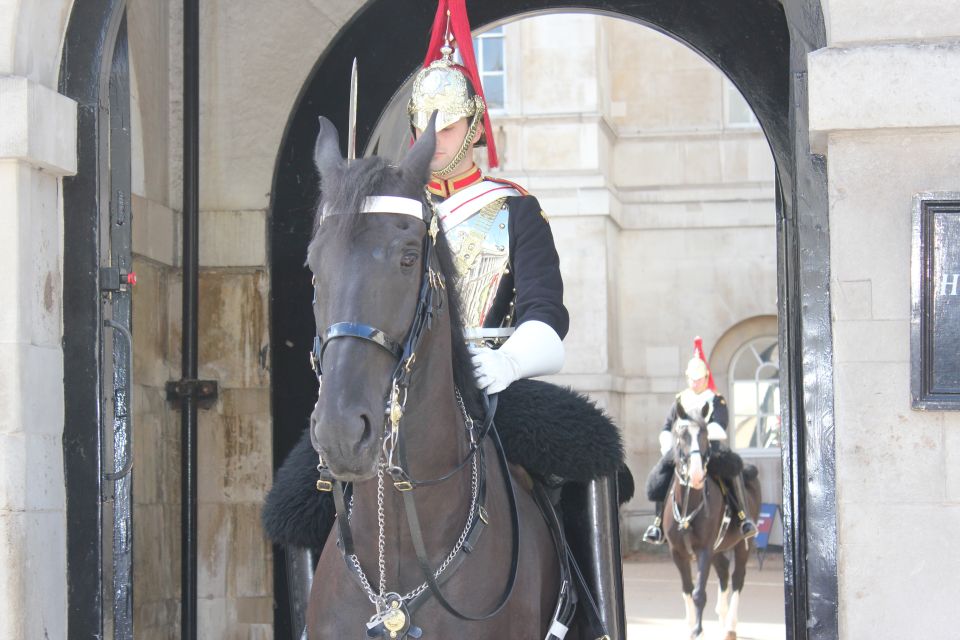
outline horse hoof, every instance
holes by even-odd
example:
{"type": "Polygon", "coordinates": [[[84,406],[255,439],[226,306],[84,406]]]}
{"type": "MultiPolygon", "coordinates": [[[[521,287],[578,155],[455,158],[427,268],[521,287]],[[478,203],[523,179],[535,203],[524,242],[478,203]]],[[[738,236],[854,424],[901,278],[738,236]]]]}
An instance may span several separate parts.
{"type": "Polygon", "coordinates": [[[737,640],[737,635],[735,631],[728,631],[724,637],[724,640],[737,640]]]}

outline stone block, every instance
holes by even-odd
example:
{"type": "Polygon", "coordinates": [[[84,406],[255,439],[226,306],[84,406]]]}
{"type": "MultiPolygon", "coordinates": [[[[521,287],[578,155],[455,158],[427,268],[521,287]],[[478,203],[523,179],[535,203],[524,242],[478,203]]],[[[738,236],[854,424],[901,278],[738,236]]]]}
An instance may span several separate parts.
{"type": "Polygon", "coordinates": [[[720,156],[720,143],[716,140],[690,140],[682,143],[683,181],[687,183],[720,182],[722,178],[720,156]]]}
{"type": "Polygon", "coordinates": [[[209,600],[227,597],[227,572],[231,562],[245,562],[246,558],[233,555],[232,540],[234,533],[232,516],[230,506],[222,503],[205,501],[201,498],[198,507],[198,576],[197,586],[199,598],[209,600]]]}
{"type": "Polygon", "coordinates": [[[839,539],[838,560],[840,629],[857,638],[875,634],[866,630],[883,629],[883,637],[944,637],[943,615],[923,615],[923,613],[951,611],[954,604],[960,560],[956,554],[930,552],[934,549],[948,549],[960,527],[960,506],[931,504],[840,504],[839,509],[839,539]],[[908,545],[899,544],[902,523],[923,523],[912,532],[913,542],[908,545]],[[897,579],[878,579],[877,567],[883,567],[883,576],[895,576],[897,579]],[[904,615],[905,611],[917,612],[921,615],[904,615]]]}
{"type": "Polygon", "coordinates": [[[0,191],[5,197],[0,203],[0,221],[6,231],[4,250],[0,255],[0,270],[6,275],[0,286],[0,297],[7,301],[5,313],[0,316],[0,342],[27,342],[35,345],[61,348],[62,331],[61,322],[62,276],[60,270],[60,253],[61,237],[58,181],[53,175],[32,169],[24,162],[0,162],[0,191]]]}
{"type": "Polygon", "coordinates": [[[267,262],[266,253],[267,234],[266,227],[266,212],[262,210],[252,211],[201,211],[199,256],[201,267],[265,267],[267,262]]]}
{"type": "Polygon", "coordinates": [[[810,129],[814,136],[832,131],[908,128],[955,127],[960,121],[960,87],[955,83],[945,83],[942,79],[960,76],[960,45],[953,43],[880,43],[850,48],[823,48],[808,55],[810,129]],[[885,73],[876,73],[881,68],[885,73]]]}
{"type": "MultiPolygon", "coordinates": [[[[219,380],[220,388],[239,388],[262,387],[268,385],[268,348],[269,340],[267,319],[269,278],[265,271],[243,271],[206,269],[201,271],[199,297],[201,301],[199,312],[199,361],[200,377],[219,380]]],[[[181,301],[179,278],[171,273],[168,289],[168,313],[171,319],[180,317],[181,301]]],[[[169,344],[179,345],[181,340],[179,323],[171,322],[169,344]]],[[[170,353],[170,364],[178,371],[180,366],[180,354],[177,350],[170,353]]]]}
{"type": "Polygon", "coordinates": [[[930,0],[842,0],[829,2],[828,41],[831,48],[873,41],[895,41],[953,39],[960,33],[960,4],[930,0]]]}
{"type": "Polygon", "coordinates": [[[523,163],[525,167],[536,167],[541,171],[583,169],[596,166],[596,147],[592,148],[585,146],[583,138],[583,124],[578,122],[535,123],[531,122],[523,129],[521,138],[523,163]],[[589,162],[589,158],[594,158],[594,163],[589,162]]]}
{"type": "Polygon", "coordinates": [[[25,570],[26,553],[25,544],[27,514],[23,512],[0,509],[0,540],[5,541],[0,547],[0,636],[7,638],[23,638],[27,637],[25,632],[30,612],[26,606],[25,593],[29,576],[25,570]]]}
{"type": "MultiPolygon", "coordinates": [[[[199,499],[203,502],[254,502],[262,500],[270,484],[272,465],[271,423],[266,393],[253,391],[264,402],[261,412],[232,415],[224,412],[222,403],[217,412],[207,411],[200,415],[199,448],[205,452],[206,464],[199,469],[198,483],[199,499]]],[[[223,398],[246,395],[248,390],[222,389],[223,398]]],[[[226,401],[235,404],[232,399],[226,401]]]]}
{"type": "Polygon", "coordinates": [[[73,175],[77,172],[76,131],[77,119],[76,102],[54,90],[33,82],[26,77],[0,76],[0,158],[18,160],[55,176],[73,175]]]}
{"type": "Polygon", "coordinates": [[[62,436],[64,415],[62,386],[63,374],[63,357],[61,348],[40,347],[27,344],[0,344],[0,401],[6,410],[0,414],[0,433],[25,433],[58,437],[62,436]]]}
{"type": "Polygon", "coordinates": [[[134,626],[138,639],[149,640],[168,640],[171,636],[171,630],[180,629],[180,600],[164,600],[144,603],[138,591],[135,609],[134,626]]]}
{"type": "Polygon", "coordinates": [[[646,356],[646,372],[648,376],[674,376],[678,374],[678,370],[680,366],[680,355],[678,346],[649,346],[645,348],[646,356]]]}
{"type": "Polygon", "coordinates": [[[839,281],[835,280],[831,289],[831,299],[834,317],[837,321],[858,320],[870,320],[872,313],[872,293],[870,280],[849,280],[839,281]]]}
{"type": "MultiPolygon", "coordinates": [[[[238,607],[241,601],[248,600],[269,599],[273,592],[272,563],[272,546],[266,538],[260,525],[260,513],[263,501],[250,503],[229,505],[232,522],[232,534],[230,540],[230,560],[226,567],[226,578],[227,594],[236,600],[238,607]]],[[[271,617],[264,616],[261,612],[260,617],[250,622],[262,623],[272,621],[271,617]]]]}
{"type": "Polygon", "coordinates": [[[181,295],[178,280],[173,287],[169,287],[171,271],[151,261],[135,256],[133,264],[137,277],[137,285],[133,287],[132,331],[134,344],[134,358],[133,381],[137,384],[160,388],[179,371],[179,367],[174,368],[169,359],[170,352],[179,353],[180,342],[170,343],[170,323],[179,323],[180,316],[173,317],[168,309],[168,300],[181,295]]]}
{"type": "Polygon", "coordinates": [[[938,415],[912,412],[910,408],[908,363],[838,363],[835,367],[835,438],[838,499],[866,503],[941,503],[945,498],[943,483],[931,482],[931,478],[943,478],[947,472],[944,466],[942,424],[938,415]],[[895,479],[880,482],[880,478],[895,479]]]}
{"type": "Polygon", "coordinates": [[[614,165],[613,180],[621,188],[651,186],[676,185],[682,182],[684,156],[682,147],[673,140],[659,140],[644,141],[633,139],[622,139],[614,148],[614,165]]]}
{"type": "Polygon", "coordinates": [[[956,504],[960,503],[960,416],[955,413],[941,415],[943,426],[943,449],[945,474],[943,481],[947,501],[956,504]]]}
{"type": "Polygon", "coordinates": [[[224,598],[198,598],[197,609],[197,638],[220,638],[226,640],[237,638],[234,619],[229,614],[229,601],[224,598]]]}
{"type": "MultiPolygon", "coordinates": [[[[134,540],[134,551],[136,566],[134,573],[134,587],[138,612],[142,610],[142,605],[149,603],[157,605],[156,610],[150,610],[157,614],[156,624],[161,626],[170,614],[163,603],[178,599],[180,584],[180,562],[181,518],[180,505],[178,501],[173,503],[152,505],[136,504],[134,508],[135,535],[134,540]]],[[[203,565],[201,561],[198,565],[198,581],[203,565]]],[[[200,510],[198,516],[202,518],[204,511],[200,510]]],[[[146,612],[148,619],[153,614],[146,612]]]]}
{"type": "Polygon", "coordinates": [[[140,387],[135,395],[133,430],[135,480],[134,485],[134,498],[137,505],[179,504],[181,487],[180,427],[179,414],[166,406],[164,389],[140,387]],[[138,397],[149,397],[149,402],[137,402],[138,397]],[[148,405],[161,404],[160,409],[148,405]]]}
{"type": "Polygon", "coordinates": [[[66,621],[63,614],[67,606],[67,590],[64,578],[67,569],[66,542],[67,523],[64,511],[29,512],[25,516],[25,564],[19,569],[27,574],[24,594],[27,619],[23,638],[67,638],[66,621]]]}
{"type": "Polygon", "coordinates": [[[910,358],[910,323],[906,320],[848,320],[844,321],[836,320],[833,325],[835,361],[844,363],[863,362],[908,362],[910,358]]]}
{"type": "MultiPolygon", "coordinates": [[[[134,195],[132,201],[133,224],[132,229],[133,252],[166,266],[179,266],[181,247],[181,222],[179,213],[155,201],[134,195]]],[[[201,221],[201,234],[204,227],[201,221]]],[[[201,249],[201,259],[204,254],[201,249]]]]}

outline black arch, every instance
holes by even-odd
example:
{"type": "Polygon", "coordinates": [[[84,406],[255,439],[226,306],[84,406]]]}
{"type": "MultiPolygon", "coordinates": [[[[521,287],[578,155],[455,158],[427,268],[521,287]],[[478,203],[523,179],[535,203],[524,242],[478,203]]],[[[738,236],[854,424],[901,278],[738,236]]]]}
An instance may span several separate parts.
{"type": "MultiPolygon", "coordinates": [[[[760,121],[776,160],[778,183],[778,281],[782,383],[785,394],[783,470],[784,474],[785,577],[788,638],[838,638],[831,331],[829,311],[829,267],[825,162],[809,153],[806,102],[806,54],[825,45],[825,30],[819,0],[624,0],[487,0],[469,4],[474,28],[520,15],[537,12],[584,11],[609,14],[641,22],[689,45],[718,67],[740,90],[760,121]]],[[[288,123],[275,170],[270,217],[272,384],[275,465],[280,463],[306,423],[316,392],[306,358],[314,330],[307,306],[310,295],[309,273],[302,267],[318,188],[311,157],[319,113],[333,120],[341,132],[345,128],[349,69],[355,55],[361,62],[357,143],[363,149],[379,116],[401,82],[421,61],[434,9],[433,3],[416,0],[370,0],[340,32],[318,61],[304,85],[288,123]]],[[[286,591],[282,565],[274,572],[276,592],[281,600],[286,591]]]]}

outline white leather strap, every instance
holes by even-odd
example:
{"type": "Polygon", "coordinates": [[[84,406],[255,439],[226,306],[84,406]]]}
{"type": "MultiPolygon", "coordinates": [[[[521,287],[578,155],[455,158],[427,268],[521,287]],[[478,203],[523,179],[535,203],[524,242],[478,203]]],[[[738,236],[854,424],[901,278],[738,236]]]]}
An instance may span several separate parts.
{"type": "Polygon", "coordinates": [[[492,181],[483,181],[457,192],[442,202],[437,207],[442,227],[446,231],[458,225],[475,213],[482,207],[499,198],[521,195],[519,191],[512,186],[492,181]]]}
{"type": "Polygon", "coordinates": [[[419,200],[409,198],[394,196],[374,196],[366,198],[360,213],[394,213],[410,215],[423,221],[423,203],[419,200]]]}

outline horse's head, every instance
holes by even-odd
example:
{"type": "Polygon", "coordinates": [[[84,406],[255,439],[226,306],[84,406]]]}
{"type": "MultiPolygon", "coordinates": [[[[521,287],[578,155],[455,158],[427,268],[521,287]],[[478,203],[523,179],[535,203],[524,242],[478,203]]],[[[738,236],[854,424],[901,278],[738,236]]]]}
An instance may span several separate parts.
{"type": "Polygon", "coordinates": [[[682,405],[678,400],[677,405],[677,418],[673,426],[674,442],[674,454],[677,470],[680,477],[684,482],[689,482],[691,487],[698,489],[702,488],[705,478],[705,466],[704,462],[709,450],[707,419],[709,412],[709,406],[705,405],[702,412],[691,415],[684,410],[682,405]]]}
{"type": "Polygon", "coordinates": [[[322,390],[311,416],[312,441],[333,475],[343,481],[370,479],[376,472],[385,422],[385,409],[415,323],[421,292],[430,289],[440,296],[439,287],[423,286],[432,273],[425,263],[430,237],[428,233],[429,220],[422,204],[435,144],[433,121],[397,168],[378,158],[345,161],[340,155],[338,137],[332,123],[322,117],[314,154],[323,193],[308,253],[308,264],[314,275],[314,313],[317,331],[313,360],[322,372],[322,390]]]}

